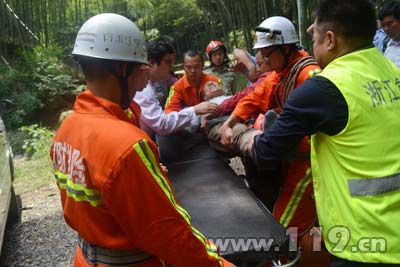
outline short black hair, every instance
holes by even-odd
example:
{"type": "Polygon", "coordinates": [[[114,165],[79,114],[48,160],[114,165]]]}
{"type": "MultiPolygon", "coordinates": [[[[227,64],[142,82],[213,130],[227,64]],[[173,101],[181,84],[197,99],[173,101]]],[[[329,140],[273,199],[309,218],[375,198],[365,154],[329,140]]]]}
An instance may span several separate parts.
{"type": "Polygon", "coordinates": [[[379,14],[379,18],[381,21],[387,16],[392,16],[397,19],[400,19],[400,1],[398,0],[394,0],[390,1],[385,1],[383,5],[379,14]]]}
{"type": "Polygon", "coordinates": [[[376,31],[376,17],[374,5],[371,0],[323,0],[317,8],[315,13],[316,17],[316,24],[326,24],[328,28],[330,27],[337,34],[343,37],[354,46],[364,46],[372,44],[373,37],[376,31]]]}
{"type": "Polygon", "coordinates": [[[146,42],[146,46],[149,60],[153,60],[158,64],[160,64],[163,57],[167,54],[171,54],[176,53],[176,44],[172,37],[166,36],[162,36],[158,38],[157,39],[146,42]]]}
{"type": "Polygon", "coordinates": [[[189,50],[185,52],[183,58],[183,59],[188,56],[189,57],[194,57],[199,56],[200,60],[203,62],[204,62],[204,58],[202,54],[199,51],[195,50],[189,50]]]}

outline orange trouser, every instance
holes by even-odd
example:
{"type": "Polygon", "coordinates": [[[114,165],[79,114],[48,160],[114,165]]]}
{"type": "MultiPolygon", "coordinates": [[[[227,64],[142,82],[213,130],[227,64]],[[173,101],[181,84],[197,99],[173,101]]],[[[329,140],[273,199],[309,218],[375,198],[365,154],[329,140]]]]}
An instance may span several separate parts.
{"type": "MultiPolygon", "coordinates": [[[[108,266],[100,264],[92,265],[87,262],[84,257],[82,251],[78,245],[75,252],[74,267],[108,267],[108,266]]],[[[163,267],[163,265],[158,259],[154,258],[154,259],[149,260],[144,263],[135,265],[133,266],[137,267],[163,267]]]]}
{"type": "Polygon", "coordinates": [[[313,190],[310,158],[309,153],[310,149],[309,138],[305,137],[299,145],[292,161],[285,163],[284,170],[285,173],[282,188],[279,196],[274,206],[274,216],[285,228],[294,227],[298,227],[298,235],[315,225],[316,219],[316,211],[315,202],[313,198],[313,190]]]}
{"type": "Polygon", "coordinates": [[[316,212],[315,201],[313,197],[313,189],[311,169],[311,164],[309,158],[309,144],[307,136],[302,141],[298,147],[297,156],[302,154],[304,158],[296,158],[292,161],[288,162],[285,167],[286,172],[284,181],[280,195],[277,200],[274,207],[274,216],[285,228],[296,227],[299,235],[297,239],[297,244],[301,249],[301,256],[298,267],[329,267],[332,257],[323,247],[321,238],[316,239],[314,235],[310,233],[310,228],[312,228],[316,222],[316,212]]]}
{"type": "Polygon", "coordinates": [[[284,180],[280,194],[275,204],[273,213],[275,217],[285,228],[294,227],[298,227],[298,233],[300,234],[314,225],[316,221],[316,212],[315,203],[313,196],[312,180],[309,160],[290,162],[284,180]]]}

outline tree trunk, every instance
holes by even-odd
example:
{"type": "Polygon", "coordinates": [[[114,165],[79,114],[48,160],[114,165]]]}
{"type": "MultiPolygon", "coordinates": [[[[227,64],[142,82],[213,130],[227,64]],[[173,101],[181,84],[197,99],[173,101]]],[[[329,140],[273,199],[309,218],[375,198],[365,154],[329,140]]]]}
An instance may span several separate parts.
{"type": "Polygon", "coordinates": [[[44,29],[45,43],[45,47],[48,47],[49,41],[48,23],[47,13],[47,0],[43,0],[42,4],[43,14],[43,23],[44,29]]]}
{"type": "Polygon", "coordinates": [[[86,0],[84,2],[84,11],[85,21],[89,16],[89,2],[90,1],[86,0]]]}
{"type": "Polygon", "coordinates": [[[306,46],[306,32],[305,17],[304,0],[297,0],[298,18],[298,28],[300,41],[300,45],[303,47],[306,46]]]}

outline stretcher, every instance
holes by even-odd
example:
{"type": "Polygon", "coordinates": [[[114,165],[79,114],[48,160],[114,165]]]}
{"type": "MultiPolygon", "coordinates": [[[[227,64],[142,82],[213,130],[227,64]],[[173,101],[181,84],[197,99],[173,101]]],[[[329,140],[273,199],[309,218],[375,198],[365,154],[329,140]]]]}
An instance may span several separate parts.
{"type": "Polygon", "coordinates": [[[285,229],[277,222],[268,210],[249,190],[245,185],[242,178],[235,173],[217,153],[206,145],[202,144],[197,146],[183,159],[168,165],[168,175],[174,189],[177,198],[180,203],[189,213],[191,217],[192,225],[200,231],[217,245],[223,257],[239,266],[295,266],[294,263],[280,264],[278,258],[283,255],[298,260],[299,252],[290,252],[291,248],[289,240],[289,236],[285,234],[285,229]],[[267,261],[269,265],[262,263],[267,261]]]}

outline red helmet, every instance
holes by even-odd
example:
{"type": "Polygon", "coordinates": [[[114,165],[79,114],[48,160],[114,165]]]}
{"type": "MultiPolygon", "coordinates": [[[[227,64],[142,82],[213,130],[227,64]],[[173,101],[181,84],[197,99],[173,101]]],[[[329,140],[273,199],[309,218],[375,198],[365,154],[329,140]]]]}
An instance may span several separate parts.
{"type": "Polygon", "coordinates": [[[226,48],[222,42],[221,41],[213,40],[207,45],[206,50],[206,52],[209,57],[211,57],[212,52],[213,53],[220,48],[222,48],[226,54],[226,48]]]}

